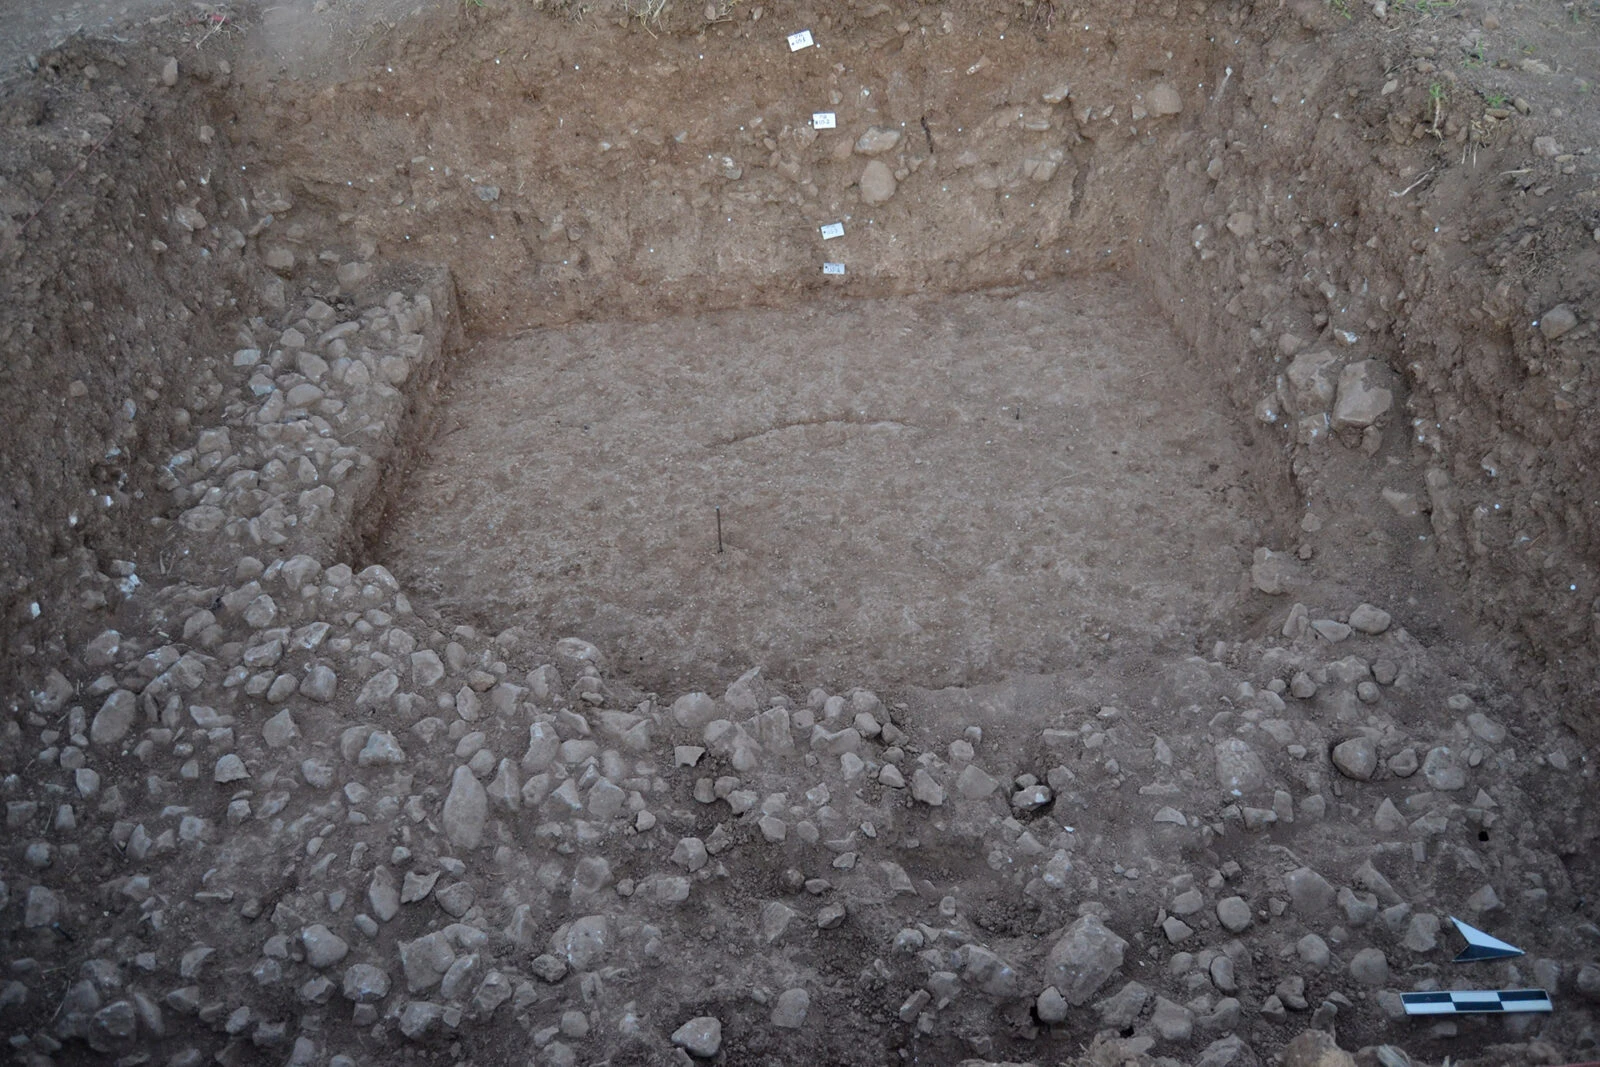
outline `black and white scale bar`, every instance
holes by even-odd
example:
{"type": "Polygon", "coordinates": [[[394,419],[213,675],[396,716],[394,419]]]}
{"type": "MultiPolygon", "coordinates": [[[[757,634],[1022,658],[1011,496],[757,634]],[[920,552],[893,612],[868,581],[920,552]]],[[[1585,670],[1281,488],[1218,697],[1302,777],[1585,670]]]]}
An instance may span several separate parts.
{"type": "Polygon", "coordinates": [[[1524,954],[1522,950],[1490,935],[1452,916],[1451,921],[1468,944],[1466,948],[1454,958],[1453,962],[1472,962],[1520,956],[1524,954]]]}
{"type": "Polygon", "coordinates": [[[1485,1013],[1551,1012],[1553,1008],[1549,995],[1545,991],[1536,989],[1523,990],[1418,992],[1401,994],[1405,1012],[1409,1015],[1421,1015],[1485,1013]]]}

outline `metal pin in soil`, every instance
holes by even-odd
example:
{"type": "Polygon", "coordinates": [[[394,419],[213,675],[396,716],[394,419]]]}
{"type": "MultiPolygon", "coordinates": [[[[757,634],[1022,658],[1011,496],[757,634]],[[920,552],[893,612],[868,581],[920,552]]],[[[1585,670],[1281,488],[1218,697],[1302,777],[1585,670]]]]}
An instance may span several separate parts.
{"type": "Polygon", "coordinates": [[[717,543],[717,551],[719,555],[723,553],[722,527],[720,505],[714,508],[716,521],[717,543]]]}

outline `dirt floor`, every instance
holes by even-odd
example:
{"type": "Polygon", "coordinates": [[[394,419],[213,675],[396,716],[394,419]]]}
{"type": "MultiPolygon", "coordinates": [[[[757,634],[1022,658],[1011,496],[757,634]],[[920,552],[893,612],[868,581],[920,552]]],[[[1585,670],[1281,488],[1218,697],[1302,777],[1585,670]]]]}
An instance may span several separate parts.
{"type": "Polygon", "coordinates": [[[455,618],[589,635],[642,687],[668,692],[690,679],[730,683],[752,665],[789,684],[959,686],[1079,663],[1112,639],[1191,654],[1245,597],[1256,509],[1238,439],[1217,416],[1227,405],[1148,304],[1113,279],[1089,279],[1043,290],[869,302],[819,301],[800,311],[753,311],[542,331],[492,343],[462,357],[432,446],[378,552],[399,578],[455,618]],[[716,512],[720,508],[724,551],[717,553],[716,512]]]}
{"type": "Polygon", "coordinates": [[[0,402],[0,1027],[20,1064],[903,1064],[1282,1067],[1567,1064],[1599,1057],[1600,404],[1600,7],[1592,0],[779,4],[344,0],[178,5],[139,2],[10,10],[0,42],[0,402]],[[1549,996],[1550,1012],[1408,1016],[1403,994],[1527,989],[1549,996]],[[1464,964],[1455,917],[1521,952],[1464,964]]]}

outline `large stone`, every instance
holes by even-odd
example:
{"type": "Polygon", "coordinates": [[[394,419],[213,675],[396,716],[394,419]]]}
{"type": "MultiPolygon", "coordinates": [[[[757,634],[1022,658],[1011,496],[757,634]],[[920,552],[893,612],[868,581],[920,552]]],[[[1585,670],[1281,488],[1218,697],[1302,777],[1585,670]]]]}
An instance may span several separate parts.
{"type": "Polygon", "coordinates": [[[1392,620],[1389,613],[1364,602],[1351,612],[1349,622],[1351,629],[1369,635],[1377,635],[1383,633],[1390,627],[1392,620]]]}
{"type": "Polygon", "coordinates": [[[1393,393],[1383,385],[1389,379],[1390,373],[1387,367],[1375,360],[1365,360],[1347,365],[1341,372],[1333,414],[1333,424],[1337,427],[1363,428],[1372,424],[1393,406],[1393,393]]]}
{"type": "Polygon", "coordinates": [[[1275,552],[1265,547],[1259,547],[1254,550],[1251,568],[1252,586],[1266,595],[1284,595],[1300,584],[1299,569],[1293,557],[1287,554],[1275,552]]]}
{"type": "Polygon", "coordinates": [[[978,800],[990,796],[998,785],[994,778],[975,764],[968,764],[963,769],[956,782],[957,791],[964,797],[970,800],[978,800]]]}
{"type": "Polygon", "coordinates": [[[901,142],[901,135],[899,131],[877,127],[869,127],[858,139],[855,145],[855,152],[864,155],[878,155],[892,150],[901,142]]]}
{"type": "Polygon", "coordinates": [[[1326,411],[1332,404],[1336,394],[1338,356],[1330,350],[1306,351],[1296,355],[1286,371],[1286,378],[1291,391],[1291,401],[1298,415],[1309,415],[1326,411]]]}
{"type": "Polygon", "coordinates": [[[402,942],[398,948],[409,992],[420,992],[438,984],[456,960],[456,954],[443,932],[434,932],[409,942],[402,942]]]}
{"type": "Polygon", "coordinates": [[[1142,1012],[1150,997],[1150,990],[1138,981],[1129,981],[1114,994],[1095,1005],[1095,1009],[1100,1016],[1102,1027],[1121,1031],[1132,1025],[1142,1012]]]}
{"type": "Polygon", "coordinates": [[[787,990],[778,996],[776,1003],[771,1014],[771,1021],[774,1026],[789,1029],[799,1029],[804,1023],[810,1007],[810,995],[805,989],[796,987],[787,990]]]}
{"type": "Polygon", "coordinates": [[[1466,784],[1466,770],[1460,757],[1449,748],[1444,746],[1432,748],[1422,762],[1422,771],[1431,788],[1441,791],[1455,791],[1464,788],[1466,784]]]}
{"type": "Polygon", "coordinates": [[[399,893],[392,874],[386,866],[378,866],[374,871],[368,887],[368,902],[375,916],[381,921],[386,922],[394,918],[398,912],[401,903],[399,893]]]}
{"type": "Polygon", "coordinates": [[[716,701],[704,692],[693,692],[678,698],[669,710],[672,717],[680,726],[693,729],[701,729],[718,717],[719,713],[716,701]]]}
{"type": "Polygon", "coordinates": [[[1335,903],[1336,891],[1327,879],[1309,867],[1300,867],[1290,872],[1285,879],[1287,892],[1296,911],[1302,918],[1316,917],[1326,913],[1335,903]]]}
{"type": "Polygon", "coordinates": [[[1066,1019],[1069,1007],[1059,991],[1053,986],[1049,986],[1036,997],[1035,1010],[1040,1021],[1050,1025],[1062,1022],[1066,1019]]]}
{"type": "Polygon", "coordinates": [[[318,923],[305,928],[300,935],[306,955],[306,962],[315,969],[323,969],[339,962],[348,954],[349,948],[348,943],[328,929],[325,925],[318,923]]]}
{"type": "Polygon", "coordinates": [[[357,1003],[374,1003],[386,997],[391,987],[391,980],[386,971],[370,964],[361,963],[353,965],[345,973],[342,986],[343,995],[348,999],[357,1003]]]}
{"type": "Polygon", "coordinates": [[[1298,1035],[1283,1051],[1283,1067],[1356,1067],[1356,1060],[1348,1052],[1341,1050],[1330,1035],[1320,1030],[1307,1030],[1298,1035]]]}
{"type": "Polygon", "coordinates": [[[885,202],[892,198],[897,189],[897,182],[892,171],[887,164],[875,158],[867,163],[858,182],[860,193],[863,201],[868,204],[877,204],[885,202]]]}
{"type": "Polygon", "coordinates": [[[925,768],[919,767],[912,776],[911,793],[916,801],[935,807],[944,805],[946,794],[944,789],[925,768]]]}
{"type": "Polygon", "coordinates": [[[1571,331],[1577,324],[1577,317],[1568,305],[1562,304],[1552,308],[1541,317],[1538,324],[1540,331],[1547,340],[1554,340],[1571,331]]]}
{"type": "Polygon", "coordinates": [[[1178,1042],[1186,1041],[1192,1035],[1194,1020],[1193,1013],[1187,1008],[1164,997],[1158,997],[1150,1023],[1163,1040],[1178,1042]]]}
{"type": "Polygon", "coordinates": [[[108,696],[93,719],[90,730],[90,741],[96,745],[112,745],[121,741],[132,730],[137,714],[137,702],[134,692],[118,688],[108,696]]]}
{"type": "Polygon", "coordinates": [[[1110,929],[1097,917],[1091,914],[1080,917],[1064,933],[1050,950],[1045,963],[1045,981],[1058,989],[1070,1005],[1079,1006],[1085,1003],[1120,969],[1128,943],[1110,929]]]}
{"type": "Polygon", "coordinates": [[[550,952],[557,957],[563,959],[575,969],[584,970],[589,968],[600,959],[608,947],[609,935],[609,922],[604,915],[589,915],[562,926],[551,937],[550,952]]]}
{"type": "Polygon", "coordinates": [[[375,731],[367,737],[365,744],[356,757],[359,766],[382,766],[397,765],[406,761],[406,754],[393,734],[386,731],[375,731]]]}
{"type": "Polygon", "coordinates": [[[1182,98],[1177,89],[1165,82],[1154,85],[1146,94],[1145,100],[1148,112],[1156,117],[1181,114],[1183,108],[1182,98]]]}
{"type": "Polygon", "coordinates": [[[1253,916],[1248,903],[1238,896],[1230,896],[1219,901],[1216,906],[1216,914],[1221,925],[1231,933],[1240,933],[1251,924],[1253,916]]]}
{"type": "Polygon", "coordinates": [[[476,849],[482,842],[488,807],[488,798],[485,789],[468,766],[459,766],[455,771],[451,789],[444,803],[442,818],[446,835],[456,847],[467,850],[476,849]]]}
{"type": "Polygon", "coordinates": [[[1215,750],[1217,778],[1224,794],[1235,797],[1255,792],[1263,788],[1267,781],[1267,772],[1261,760],[1248,743],[1239,738],[1229,738],[1217,743],[1215,750]]]}
{"type": "Polygon", "coordinates": [[[672,1035],[671,1040],[674,1045],[687,1051],[694,1057],[708,1059],[715,1057],[720,1049],[722,1040],[721,1023],[716,1017],[705,1016],[692,1019],[680,1026],[672,1035]]]}
{"type": "Polygon", "coordinates": [[[1361,950],[1353,957],[1349,966],[1350,975],[1359,983],[1369,987],[1380,987],[1388,984],[1390,971],[1385,955],[1380,949],[1370,947],[1361,950]]]}
{"type": "Polygon", "coordinates": [[[1332,761],[1341,773],[1349,778],[1360,781],[1370,780],[1375,772],[1378,764],[1378,752],[1375,744],[1370,738],[1358,736],[1343,741],[1332,750],[1332,761]]]}

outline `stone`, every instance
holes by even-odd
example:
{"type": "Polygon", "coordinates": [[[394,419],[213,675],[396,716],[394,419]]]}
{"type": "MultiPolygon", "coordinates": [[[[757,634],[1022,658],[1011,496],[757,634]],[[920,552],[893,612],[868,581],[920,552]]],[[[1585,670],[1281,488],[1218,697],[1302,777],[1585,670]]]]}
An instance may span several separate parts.
{"type": "Polygon", "coordinates": [[[1106,926],[1097,916],[1090,914],[1081,917],[1068,927],[1051,949],[1045,961],[1045,978],[1047,983],[1056,987],[1070,1005],[1079,1006],[1085,1003],[1121,968],[1128,943],[1106,926]]]}
{"type": "Polygon", "coordinates": [[[458,766],[453,777],[452,786],[443,806],[442,821],[444,830],[451,843],[464,850],[476,849],[482,842],[487,817],[488,805],[487,792],[468,766],[458,766]]]}
{"type": "Polygon", "coordinates": [[[1186,1041],[1192,1035],[1194,1019],[1193,1013],[1188,1009],[1164,997],[1158,997],[1151,1019],[1151,1024],[1162,1039],[1175,1042],[1186,1041]]]}
{"type": "Polygon", "coordinates": [[[1407,931],[1401,942],[1402,947],[1412,952],[1420,954],[1434,951],[1438,944],[1437,936],[1441,927],[1441,922],[1437,915],[1423,912],[1412,914],[1407,931]]]}
{"type": "Polygon", "coordinates": [[[1299,867],[1285,877],[1286,890],[1297,913],[1304,917],[1316,917],[1324,914],[1331,909],[1335,901],[1336,891],[1332,884],[1316,871],[1308,867],[1299,867]]]}
{"type": "Polygon", "coordinates": [[[374,1003],[381,1000],[388,995],[391,987],[391,979],[386,971],[370,964],[360,963],[348,968],[343,978],[342,991],[346,998],[356,1003],[374,1003]]]}
{"type": "Polygon", "coordinates": [[[1407,778],[1414,774],[1419,769],[1420,761],[1414,749],[1408,747],[1402,749],[1389,759],[1388,766],[1390,772],[1401,778],[1407,778]]]}
{"type": "Polygon", "coordinates": [[[247,779],[251,777],[242,759],[236,753],[228,753],[218,759],[214,767],[213,778],[216,783],[227,784],[247,779]]]}
{"type": "MultiPolygon", "coordinates": [[[[1236,1033],[1217,1040],[1202,1050],[1197,1059],[1193,1061],[1193,1067],[1260,1067],[1260,1061],[1246,1043],[1236,1033]]],[[[1208,1025],[1209,1016],[1201,1020],[1203,1025],[1208,1025]]],[[[1238,1001],[1233,1001],[1236,1017],[1238,1001]]],[[[1236,1023],[1228,1023],[1222,1028],[1229,1028],[1236,1023]]]]}
{"type": "Polygon", "coordinates": [[[936,781],[926,769],[919,767],[913,774],[911,786],[911,795],[916,801],[935,807],[943,805],[946,795],[944,788],[936,781]]]}
{"type": "Polygon", "coordinates": [[[1376,948],[1369,947],[1361,950],[1352,958],[1349,968],[1350,975],[1360,984],[1371,987],[1381,987],[1389,982],[1389,967],[1384,953],[1376,948]]]}
{"type": "Polygon", "coordinates": [[[601,958],[607,949],[610,938],[609,920],[603,915],[589,915],[576,920],[557,929],[550,942],[551,952],[568,963],[573,969],[587,970],[601,958]]]}
{"type": "Polygon", "coordinates": [[[319,923],[306,927],[301,933],[301,939],[306,955],[306,962],[315,969],[324,969],[342,961],[348,953],[349,949],[348,943],[328,929],[325,925],[319,923]]]}
{"type": "Polygon", "coordinates": [[[25,902],[23,922],[24,927],[30,929],[48,928],[54,926],[59,920],[61,909],[61,900],[53,891],[43,885],[35,885],[29,889],[25,902]]]}
{"type": "Polygon", "coordinates": [[[1448,747],[1440,746],[1431,749],[1423,760],[1421,769],[1430,787],[1443,792],[1458,791],[1466,786],[1466,770],[1460,758],[1448,747]]]}
{"type": "Polygon", "coordinates": [[[1540,317],[1538,328],[1546,340],[1555,340],[1563,336],[1576,327],[1577,319],[1575,314],[1567,304],[1561,304],[1552,308],[1540,317]]]}
{"type": "Polygon", "coordinates": [[[1130,1026],[1138,1019],[1149,999],[1150,993],[1146,986],[1136,981],[1129,981],[1116,993],[1097,1004],[1095,1009],[1101,1018],[1102,1026],[1109,1029],[1122,1030],[1130,1026]]]}
{"type": "Polygon", "coordinates": [[[1218,919],[1224,928],[1233,933],[1238,933],[1249,927],[1253,919],[1253,915],[1250,906],[1241,896],[1231,896],[1218,901],[1216,911],[1218,919]]]}
{"type": "Polygon", "coordinates": [[[438,984],[456,961],[456,954],[444,933],[434,932],[408,942],[401,942],[399,946],[400,957],[409,992],[418,993],[438,984]]]}
{"type": "Polygon", "coordinates": [[[703,1016],[691,1019],[678,1028],[671,1036],[672,1044],[683,1049],[696,1058],[709,1059],[714,1058],[720,1050],[722,1041],[722,1028],[719,1019],[709,1016],[703,1016]]]}
{"type": "Polygon", "coordinates": [[[1204,896],[1199,890],[1191,888],[1179,893],[1173,900],[1169,909],[1174,915],[1185,916],[1190,915],[1201,910],[1204,905],[1204,896]]]}
{"type": "Polygon", "coordinates": [[[880,154],[893,150],[900,142],[902,138],[900,131],[878,127],[869,127],[856,141],[855,150],[858,154],[871,156],[880,154]]]}
{"type": "Polygon", "coordinates": [[[1347,365],[1341,372],[1333,414],[1333,426],[1363,428],[1371,425],[1393,406],[1393,393],[1382,385],[1389,375],[1387,367],[1375,360],[1364,360],[1347,365]]]}
{"type": "Polygon", "coordinates": [[[367,739],[356,760],[359,766],[382,766],[397,765],[406,762],[406,755],[393,734],[386,731],[374,731],[367,739]]]}
{"type": "Polygon", "coordinates": [[[1327,966],[1331,959],[1330,949],[1326,942],[1318,934],[1308,933],[1300,938],[1296,944],[1297,954],[1302,962],[1315,969],[1321,969],[1327,966]]]}
{"type": "Polygon", "coordinates": [[[1303,416],[1324,412],[1331,406],[1336,394],[1336,371],[1340,358],[1330,350],[1303,351],[1295,356],[1286,371],[1286,378],[1291,390],[1292,401],[1297,413],[1303,416]]]}
{"type": "Polygon", "coordinates": [[[284,747],[301,736],[289,709],[285,708],[267,720],[262,727],[263,738],[268,747],[275,749],[284,747]]]}
{"type": "Polygon", "coordinates": [[[1261,760],[1248,743],[1238,738],[1228,738],[1218,743],[1215,748],[1217,780],[1225,794],[1236,797],[1255,792],[1263,788],[1267,781],[1267,772],[1261,760]]]}
{"type": "Polygon", "coordinates": [[[440,1005],[430,1002],[411,1001],[406,1004],[399,1017],[399,1027],[402,1034],[410,1040],[419,1040],[432,1030],[444,1016],[444,1010],[440,1005]]]}
{"type": "Polygon", "coordinates": [[[716,701],[704,692],[693,692],[678,698],[671,707],[670,712],[672,718],[680,726],[692,729],[702,729],[720,716],[716,701]]]}
{"type": "Polygon", "coordinates": [[[1392,621],[1390,614],[1369,604],[1363,603],[1351,612],[1348,625],[1354,630],[1367,635],[1378,635],[1388,630],[1392,621]]]}
{"type": "Polygon", "coordinates": [[[399,892],[392,875],[387,867],[379,866],[374,871],[368,887],[368,904],[378,920],[385,922],[391,920],[398,913],[401,902],[399,892]]]}
{"type": "Polygon", "coordinates": [[[128,690],[116,689],[106,699],[92,721],[89,734],[91,743],[98,746],[114,745],[124,739],[133,727],[137,714],[137,702],[134,694],[128,690]]]}
{"type": "Polygon", "coordinates": [[[1478,739],[1487,743],[1497,745],[1505,741],[1507,734],[1505,727],[1481,712],[1474,711],[1467,716],[1466,721],[1467,726],[1478,739]]]}
{"type": "Polygon", "coordinates": [[[1164,117],[1180,114],[1183,109],[1182,99],[1177,89],[1170,84],[1162,82],[1154,85],[1145,95],[1145,103],[1150,115],[1164,117]]]}
{"type": "Polygon", "coordinates": [[[870,204],[878,204],[886,202],[893,197],[897,189],[897,182],[890,167],[881,160],[873,159],[867,163],[862,172],[858,185],[863,202],[870,204]]]}
{"type": "Polygon", "coordinates": [[[1389,798],[1385,797],[1381,800],[1373,818],[1373,826],[1382,833],[1390,834],[1397,833],[1404,829],[1407,824],[1404,817],[1389,798]]]}
{"type": "Polygon", "coordinates": [[[1378,755],[1375,743],[1367,737],[1360,736],[1344,740],[1332,750],[1332,760],[1337,769],[1348,778],[1360,781],[1369,781],[1377,769],[1378,755]]]}
{"type": "Polygon", "coordinates": [[[785,991],[778,996],[770,1018],[773,1025],[781,1028],[798,1029],[804,1024],[810,1007],[810,995],[804,988],[792,988],[785,991]]]}
{"type": "Polygon", "coordinates": [[[444,678],[446,670],[437,652],[430,649],[424,649],[411,653],[410,658],[413,683],[418,689],[429,689],[435,686],[444,678]]]}
{"type": "Polygon", "coordinates": [[[1010,1000],[1016,997],[1019,991],[1020,979],[1015,969],[990,949],[974,943],[969,943],[958,949],[957,956],[962,966],[962,978],[968,984],[999,1000],[1010,1000]]]}
{"type": "Polygon", "coordinates": [[[320,703],[330,702],[336,694],[337,686],[337,673],[325,665],[317,664],[308,669],[299,687],[299,693],[307,698],[320,703]]]}
{"type": "Polygon", "coordinates": [[[990,796],[998,785],[996,780],[976,765],[969,763],[963,769],[958,777],[956,784],[957,791],[968,800],[978,800],[990,796]]]}
{"type": "Polygon", "coordinates": [[[370,264],[358,261],[341,263],[335,273],[336,279],[341,289],[346,292],[352,292],[360,288],[370,278],[372,271],[370,264]]]}
{"type": "Polygon", "coordinates": [[[1287,554],[1275,552],[1265,547],[1259,547],[1254,550],[1251,568],[1251,577],[1253,588],[1266,595],[1286,595],[1295,586],[1299,584],[1298,569],[1293,557],[1287,554]]]}
{"type": "Polygon", "coordinates": [[[699,870],[706,865],[708,858],[707,850],[703,842],[697,838],[690,837],[680,839],[672,854],[672,862],[692,873],[699,870]]]}
{"type": "Polygon", "coordinates": [[[1306,1030],[1294,1038],[1282,1052],[1282,1067],[1356,1067],[1357,1061],[1352,1055],[1339,1048],[1331,1035],[1320,1030],[1306,1030]]]}
{"type": "Polygon", "coordinates": [[[476,899],[476,891],[471,883],[463,881],[454,883],[438,891],[434,896],[435,901],[445,913],[455,918],[461,918],[472,906],[476,899]]]}
{"type": "Polygon", "coordinates": [[[1037,996],[1035,1003],[1035,1011],[1040,1021],[1048,1025],[1058,1024],[1066,1020],[1069,1005],[1056,987],[1050,985],[1037,996]]]}

